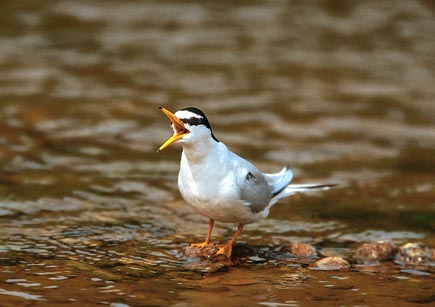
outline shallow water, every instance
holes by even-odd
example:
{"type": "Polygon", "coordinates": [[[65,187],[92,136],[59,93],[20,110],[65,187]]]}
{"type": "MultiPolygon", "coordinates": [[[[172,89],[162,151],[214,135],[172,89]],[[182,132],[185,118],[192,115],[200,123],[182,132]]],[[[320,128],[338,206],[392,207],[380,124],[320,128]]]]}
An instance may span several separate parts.
{"type": "MultiPolygon", "coordinates": [[[[0,306],[106,305],[111,306],[201,306],[222,303],[222,297],[227,296],[226,305],[295,306],[416,306],[435,302],[434,261],[418,266],[389,261],[377,266],[358,266],[351,254],[364,242],[388,240],[399,246],[407,242],[421,242],[435,249],[435,57],[435,28],[434,7],[429,2],[403,1],[392,4],[374,1],[318,2],[220,2],[215,4],[191,1],[121,2],[93,1],[47,1],[31,4],[27,1],[3,1],[0,31],[0,306]],[[258,257],[243,258],[232,266],[185,257],[184,250],[188,243],[203,240],[208,223],[183,203],[176,186],[180,149],[175,146],[157,154],[156,148],[171,134],[167,119],[157,108],[160,104],[171,110],[192,105],[206,111],[217,137],[232,149],[268,172],[276,171],[288,163],[295,172],[295,182],[339,182],[339,189],[285,199],[274,207],[268,220],[247,226],[235,249],[252,248],[262,251],[258,257]],[[261,258],[292,242],[310,242],[324,255],[340,255],[351,261],[352,268],[344,271],[313,271],[306,262],[288,258],[261,258]]],[[[222,243],[231,236],[236,226],[217,223],[213,238],[222,243]]]]}

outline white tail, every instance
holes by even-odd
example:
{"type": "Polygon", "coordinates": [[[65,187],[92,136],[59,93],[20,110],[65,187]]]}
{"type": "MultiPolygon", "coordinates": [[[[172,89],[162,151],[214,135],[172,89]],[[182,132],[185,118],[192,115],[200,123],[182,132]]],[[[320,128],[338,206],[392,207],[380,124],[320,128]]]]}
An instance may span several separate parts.
{"type": "Polygon", "coordinates": [[[313,183],[309,184],[289,184],[282,192],[278,194],[273,198],[271,203],[276,203],[279,199],[298,193],[310,192],[313,191],[328,190],[331,188],[338,186],[338,184],[320,184],[313,183]]]}

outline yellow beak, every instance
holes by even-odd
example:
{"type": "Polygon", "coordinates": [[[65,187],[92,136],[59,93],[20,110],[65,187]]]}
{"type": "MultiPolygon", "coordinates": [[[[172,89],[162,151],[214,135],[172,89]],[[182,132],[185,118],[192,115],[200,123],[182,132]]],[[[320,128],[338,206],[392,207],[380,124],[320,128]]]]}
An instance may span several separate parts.
{"type": "Polygon", "coordinates": [[[187,134],[191,132],[184,126],[184,125],[182,121],[178,118],[171,112],[163,107],[159,107],[162,112],[167,116],[172,123],[175,131],[173,135],[169,138],[159,147],[158,151],[162,150],[171,144],[177,141],[182,138],[187,134]]]}

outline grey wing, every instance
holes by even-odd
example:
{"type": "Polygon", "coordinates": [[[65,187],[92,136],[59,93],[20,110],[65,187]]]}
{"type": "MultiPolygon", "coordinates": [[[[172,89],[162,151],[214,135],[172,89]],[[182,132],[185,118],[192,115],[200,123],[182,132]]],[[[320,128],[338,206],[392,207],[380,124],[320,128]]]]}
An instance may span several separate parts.
{"type": "Polygon", "coordinates": [[[238,172],[238,178],[237,183],[240,193],[240,197],[253,212],[259,212],[265,209],[269,204],[272,197],[272,190],[266,179],[262,173],[252,165],[248,165],[239,168],[238,172]]]}

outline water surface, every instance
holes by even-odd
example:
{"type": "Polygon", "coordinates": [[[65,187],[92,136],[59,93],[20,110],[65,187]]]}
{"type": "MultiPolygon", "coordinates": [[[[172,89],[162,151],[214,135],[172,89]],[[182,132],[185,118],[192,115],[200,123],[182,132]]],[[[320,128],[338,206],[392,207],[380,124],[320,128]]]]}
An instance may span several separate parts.
{"type": "MultiPolygon", "coordinates": [[[[251,305],[270,306],[417,306],[434,302],[434,263],[415,267],[388,261],[377,267],[356,266],[351,254],[364,242],[386,240],[399,246],[407,242],[421,242],[435,249],[435,57],[435,22],[433,5],[425,1],[270,2],[224,1],[215,4],[198,1],[48,1],[32,4],[27,1],[3,1],[0,28],[0,306],[106,305],[111,306],[201,306],[221,303],[224,295],[229,306],[251,305]],[[200,107],[209,116],[215,135],[233,150],[270,173],[287,164],[295,171],[295,182],[340,182],[340,188],[318,194],[296,195],[277,204],[266,221],[247,226],[236,248],[253,247],[268,253],[291,242],[309,242],[325,254],[341,255],[351,262],[352,270],[328,272],[312,270],[305,264],[291,259],[244,260],[230,268],[185,257],[183,251],[188,243],[203,240],[208,222],[183,203],[176,186],[180,149],[175,146],[156,154],[156,149],[171,133],[167,120],[156,107],[162,105],[171,110],[188,106],[200,107]]],[[[224,243],[232,234],[236,226],[217,223],[213,239],[224,243]]]]}

